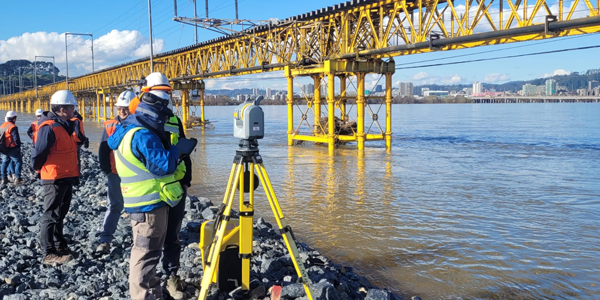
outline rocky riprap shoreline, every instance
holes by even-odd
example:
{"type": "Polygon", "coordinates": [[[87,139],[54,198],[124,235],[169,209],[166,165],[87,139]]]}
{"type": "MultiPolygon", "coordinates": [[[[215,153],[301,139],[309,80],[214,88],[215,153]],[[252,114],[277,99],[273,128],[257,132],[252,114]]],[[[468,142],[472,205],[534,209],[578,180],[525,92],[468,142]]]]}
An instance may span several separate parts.
{"type": "MultiPolygon", "coordinates": [[[[17,186],[10,184],[3,188],[0,195],[1,214],[0,227],[0,299],[9,300],[42,299],[65,299],[72,300],[95,299],[129,299],[128,286],[129,255],[132,241],[130,221],[125,212],[120,220],[110,254],[99,256],[94,253],[106,209],[106,179],[100,170],[96,156],[88,151],[82,151],[82,184],[75,188],[70,211],[65,220],[64,231],[74,258],[71,262],[60,266],[50,266],[42,264],[42,254],[38,245],[39,221],[43,205],[42,189],[29,167],[31,144],[25,144],[23,148],[23,177],[27,183],[17,186]]],[[[270,299],[270,288],[275,284],[283,285],[281,299],[307,299],[302,284],[297,282],[297,276],[282,238],[272,225],[259,218],[255,221],[251,279],[251,291],[254,299],[270,299]]],[[[313,298],[321,300],[345,300],[349,299],[394,300],[403,298],[384,289],[378,289],[365,278],[354,273],[350,267],[341,267],[302,243],[298,243],[301,255],[313,284],[313,298]]],[[[217,207],[206,198],[187,196],[186,212],[180,237],[182,242],[181,269],[178,274],[185,280],[188,299],[197,299],[202,275],[201,255],[198,247],[200,227],[203,221],[214,217],[217,207]]],[[[212,300],[245,299],[249,296],[237,291],[229,293],[219,292],[213,283],[209,296],[212,300]]],[[[159,273],[164,273],[159,265],[159,273]]]]}

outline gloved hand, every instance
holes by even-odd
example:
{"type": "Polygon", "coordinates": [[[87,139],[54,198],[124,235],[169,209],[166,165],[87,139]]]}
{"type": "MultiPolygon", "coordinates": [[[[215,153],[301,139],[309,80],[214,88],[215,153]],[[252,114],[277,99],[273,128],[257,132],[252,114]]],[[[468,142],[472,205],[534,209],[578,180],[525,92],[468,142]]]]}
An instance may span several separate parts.
{"type": "Polygon", "coordinates": [[[180,180],[183,178],[186,172],[186,167],[184,162],[183,161],[179,163],[175,172],[174,173],[174,179],[179,181],[180,180]]]}
{"type": "Polygon", "coordinates": [[[87,149],[88,147],[89,149],[89,138],[86,138],[86,139],[83,144],[83,147],[87,149]]]}

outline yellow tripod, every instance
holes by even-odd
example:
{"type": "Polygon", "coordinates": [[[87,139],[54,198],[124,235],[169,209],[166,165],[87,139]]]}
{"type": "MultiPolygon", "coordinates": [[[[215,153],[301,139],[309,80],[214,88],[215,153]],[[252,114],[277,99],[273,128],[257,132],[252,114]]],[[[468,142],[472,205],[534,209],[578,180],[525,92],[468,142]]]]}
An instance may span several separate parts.
{"type": "Polygon", "coordinates": [[[299,253],[291,227],[286,222],[273,189],[259,152],[257,139],[245,139],[240,141],[230,174],[222,205],[214,225],[215,233],[207,252],[200,292],[198,299],[205,300],[212,282],[217,270],[220,253],[224,240],[230,238],[232,234],[227,235],[228,225],[236,192],[236,184],[240,189],[239,198],[240,205],[239,214],[239,254],[242,259],[242,279],[241,285],[243,290],[249,290],[250,278],[250,260],[252,252],[253,236],[254,197],[255,181],[255,171],[264,190],[293,262],[296,271],[299,277],[299,281],[303,283],[308,299],[313,300],[311,293],[312,284],[300,258],[299,253]],[[244,198],[244,192],[249,193],[248,199],[244,198]],[[249,176],[244,176],[245,170],[249,176]]]}

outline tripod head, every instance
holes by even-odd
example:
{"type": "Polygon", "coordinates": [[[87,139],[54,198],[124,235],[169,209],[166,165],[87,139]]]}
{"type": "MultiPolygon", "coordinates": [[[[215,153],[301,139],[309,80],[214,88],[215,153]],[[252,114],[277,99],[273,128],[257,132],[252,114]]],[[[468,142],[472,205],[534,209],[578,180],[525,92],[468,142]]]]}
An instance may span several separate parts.
{"type": "Polygon", "coordinates": [[[255,139],[241,139],[239,143],[239,147],[237,151],[240,152],[258,152],[258,141],[255,139]]]}

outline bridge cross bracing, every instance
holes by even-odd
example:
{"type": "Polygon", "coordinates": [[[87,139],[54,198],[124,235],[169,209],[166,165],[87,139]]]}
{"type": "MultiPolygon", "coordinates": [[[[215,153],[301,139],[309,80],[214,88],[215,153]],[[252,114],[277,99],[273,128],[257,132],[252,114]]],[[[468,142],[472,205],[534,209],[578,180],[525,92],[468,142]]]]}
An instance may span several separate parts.
{"type": "MultiPolygon", "coordinates": [[[[386,67],[381,70],[354,68],[325,73],[324,64],[378,62],[393,57],[435,51],[442,51],[600,32],[600,4],[589,0],[513,0],[464,0],[458,1],[436,0],[353,0],[211,40],[156,55],[154,59],[155,70],[163,73],[182,89],[184,98],[177,104],[183,120],[187,120],[190,105],[189,92],[191,85],[198,80],[287,70],[288,84],[288,106],[294,106],[294,89],[289,87],[290,81],[297,76],[343,77],[352,76],[356,78],[357,89],[364,91],[364,74],[379,73],[383,76],[390,76],[395,69],[386,67]]],[[[100,110],[100,104],[112,106],[116,93],[137,84],[141,76],[150,74],[150,58],[144,58],[69,79],[69,89],[76,94],[89,116],[102,121],[110,116],[100,110]]],[[[53,92],[67,87],[64,82],[44,86],[37,89],[0,97],[0,108],[32,112],[37,107],[48,108],[49,97],[53,92]]],[[[340,94],[327,95],[325,100],[339,103],[340,94]]],[[[385,135],[392,132],[387,127],[380,136],[390,146],[385,135]]],[[[293,128],[287,131],[292,141],[298,134],[293,128]]],[[[354,132],[354,138],[344,138],[361,143],[354,132]]],[[[331,148],[332,139],[328,136],[327,141],[331,148]]],[[[339,110],[340,105],[334,105],[339,110]]]]}

